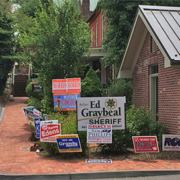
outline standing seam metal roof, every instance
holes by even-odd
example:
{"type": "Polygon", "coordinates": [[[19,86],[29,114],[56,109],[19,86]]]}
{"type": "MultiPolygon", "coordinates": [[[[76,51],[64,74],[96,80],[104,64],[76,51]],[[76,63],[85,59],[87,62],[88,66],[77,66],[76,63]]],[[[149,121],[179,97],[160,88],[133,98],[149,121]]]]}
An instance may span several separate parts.
{"type": "Polygon", "coordinates": [[[165,50],[172,61],[180,61],[180,7],[173,7],[153,6],[139,6],[139,7],[147,21],[153,30],[156,36],[157,37],[164,48],[164,50],[165,50]]]}

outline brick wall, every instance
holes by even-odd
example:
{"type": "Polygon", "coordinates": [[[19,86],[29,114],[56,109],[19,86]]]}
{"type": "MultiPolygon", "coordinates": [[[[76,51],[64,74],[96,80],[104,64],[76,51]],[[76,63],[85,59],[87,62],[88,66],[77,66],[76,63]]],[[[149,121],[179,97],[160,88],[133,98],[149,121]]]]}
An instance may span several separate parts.
{"type": "Polygon", "coordinates": [[[100,10],[96,10],[95,12],[89,21],[90,25],[89,26],[89,33],[91,37],[91,28],[93,27],[94,32],[92,33],[94,34],[93,39],[93,47],[97,47],[102,47],[101,40],[102,42],[102,12],[101,14],[100,10]],[[96,32],[96,23],[98,23],[97,28],[98,28],[97,31],[97,35],[96,32]],[[98,40],[97,46],[96,45],[96,35],[97,37],[97,42],[98,40]]]}
{"type": "Polygon", "coordinates": [[[141,51],[136,65],[133,74],[133,104],[137,107],[144,107],[148,110],[150,109],[149,92],[149,67],[154,64],[158,63],[158,104],[159,110],[158,108],[159,121],[166,126],[166,133],[176,134],[180,133],[180,77],[180,69],[176,68],[164,68],[164,58],[159,49],[155,52],[151,52],[151,37],[149,33],[148,33],[145,40],[143,47],[141,51]]]}

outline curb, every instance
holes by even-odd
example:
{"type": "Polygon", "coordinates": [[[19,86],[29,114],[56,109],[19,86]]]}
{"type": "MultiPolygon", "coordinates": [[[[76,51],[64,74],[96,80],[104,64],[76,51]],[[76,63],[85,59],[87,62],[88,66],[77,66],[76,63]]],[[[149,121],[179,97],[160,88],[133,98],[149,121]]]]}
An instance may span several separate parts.
{"type": "Polygon", "coordinates": [[[171,175],[175,175],[180,174],[180,170],[145,170],[141,171],[113,171],[101,172],[83,173],[76,173],[58,174],[49,174],[41,175],[43,174],[35,175],[20,175],[14,174],[8,175],[10,174],[0,174],[0,179],[7,180],[15,179],[22,180],[41,180],[48,179],[46,180],[52,179],[50,180],[57,179],[69,180],[76,179],[95,179],[106,178],[104,179],[113,178],[117,178],[136,177],[155,176],[171,175]]]}
{"type": "Polygon", "coordinates": [[[2,110],[0,116],[0,125],[3,118],[5,109],[6,108],[2,108],[2,110]]]}

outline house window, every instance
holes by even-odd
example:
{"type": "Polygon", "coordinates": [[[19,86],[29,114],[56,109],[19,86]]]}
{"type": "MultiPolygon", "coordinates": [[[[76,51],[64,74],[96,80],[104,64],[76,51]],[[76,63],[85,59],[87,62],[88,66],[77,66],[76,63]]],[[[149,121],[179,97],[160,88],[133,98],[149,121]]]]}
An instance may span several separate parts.
{"type": "Polygon", "coordinates": [[[96,47],[98,47],[98,22],[96,22],[96,47]]]}
{"type": "Polygon", "coordinates": [[[150,108],[153,114],[155,115],[154,120],[156,120],[157,122],[158,118],[158,65],[152,65],[154,66],[150,66],[150,86],[149,84],[150,90],[150,108]]]}
{"type": "Polygon", "coordinates": [[[104,38],[104,14],[102,17],[102,41],[104,38]]]}
{"type": "Polygon", "coordinates": [[[91,45],[93,48],[93,44],[94,34],[94,28],[92,26],[91,31],[91,45]]]}

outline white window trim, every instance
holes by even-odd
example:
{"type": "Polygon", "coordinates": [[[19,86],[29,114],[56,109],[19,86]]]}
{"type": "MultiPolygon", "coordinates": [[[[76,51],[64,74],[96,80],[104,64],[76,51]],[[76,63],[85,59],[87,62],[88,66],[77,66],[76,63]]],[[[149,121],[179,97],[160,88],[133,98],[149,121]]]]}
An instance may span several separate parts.
{"type": "Polygon", "coordinates": [[[94,29],[95,28],[91,27],[91,46],[93,47],[94,34],[94,32],[93,34],[94,29]]]}
{"type": "Polygon", "coordinates": [[[96,22],[96,47],[98,47],[98,22],[96,22]]]}
{"type": "MultiPolygon", "coordinates": [[[[150,99],[149,97],[150,101],[150,109],[153,114],[156,115],[155,113],[156,109],[156,104],[153,99],[157,99],[153,97],[157,96],[156,95],[154,91],[153,90],[154,86],[153,86],[155,78],[159,77],[158,76],[158,73],[153,74],[149,75],[149,95],[150,99]]],[[[156,117],[152,118],[155,120],[156,120],[156,117]]]]}
{"type": "Polygon", "coordinates": [[[102,41],[104,38],[104,15],[102,15],[102,41]]]}

